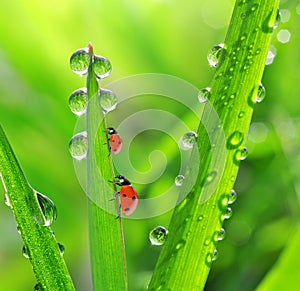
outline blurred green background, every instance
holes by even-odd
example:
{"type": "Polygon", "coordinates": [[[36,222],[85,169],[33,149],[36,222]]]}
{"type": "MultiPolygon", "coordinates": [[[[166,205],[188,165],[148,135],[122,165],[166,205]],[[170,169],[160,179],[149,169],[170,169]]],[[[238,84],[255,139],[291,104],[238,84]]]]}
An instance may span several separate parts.
{"type": "MultiPolygon", "coordinates": [[[[112,74],[101,83],[102,88],[110,82],[135,74],[148,73],[160,73],[177,76],[200,88],[208,86],[214,72],[207,64],[206,53],[213,45],[224,41],[234,2],[226,0],[183,1],[161,0],[128,1],[106,0],[54,0],[50,1],[0,0],[0,121],[32,186],[52,199],[58,207],[58,219],[53,226],[57,238],[66,248],[64,256],[74,281],[77,290],[92,290],[89,265],[86,197],[77,180],[68,150],[68,143],[73,134],[76,118],[68,109],[68,97],[76,89],[85,85],[85,79],[73,74],[69,67],[69,56],[77,49],[86,46],[91,40],[96,53],[109,58],[113,66],[112,74]]],[[[219,258],[213,265],[206,290],[253,290],[273,266],[299,225],[300,170],[300,151],[299,147],[300,127],[299,95],[300,89],[300,34],[300,1],[281,1],[283,23],[275,32],[272,43],[275,56],[272,64],[266,67],[263,82],[267,92],[266,100],[256,106],[247,144],[249,156],[241,165],[235,188],[238,194],[238,200],[233,206],[233,217],[225,223],[226,239],[218,245],[219,258]]],[[[29,262],[21,254],[22,245],[12,213],[3,202],[0,207],[0,289],[17,291],[32,290],[36,282],[29,262]]],[[[125,229],[130,291],[145,290],[161,248],[150,245],[148,238],[149,231],[157,225],[168,226],[171,212],[159,217],[141,220],[126,220],[125,229]]],[[[166,188],[172,184],[180,166],[179,154],[174,152],[174,142],[160,132],[150,131],[137,136],[133,141],[129,154],[132,165],[142,172],[149,169],[148,155],[155,149],[162,150],[169,162],[162,177],[150,185],[135,184],[141,197],[151,196],[150,192],[166,188]]],[[[170,111],[195,127],[190,110],[174,102],[169,104],[157,97],[141,96],[123,104],[109,115],[109,122],[117,126],[124,118],[136,111],[151,107],[170,111]]]]}

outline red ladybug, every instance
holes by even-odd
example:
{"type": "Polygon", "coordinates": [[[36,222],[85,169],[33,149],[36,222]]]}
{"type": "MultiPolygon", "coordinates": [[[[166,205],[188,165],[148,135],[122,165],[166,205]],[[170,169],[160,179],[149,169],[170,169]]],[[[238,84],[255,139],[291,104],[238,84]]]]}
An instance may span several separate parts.
{"type": "Polygon", "coordinates": [[[121,187],[119,192],[120,198],[122,211],[125,216],[129,216],[130,215],[134,212],[137,207],[138,203],[138,196],[137,192],[133,186],[131,185],[130,181],[125,178],[124,176],[120,175],[116,176],[115,178],[119,180],[114,183],[121,187]]]}
{"type": "Polygon", "coordinates": [[[107,129],[107,134],[110,135],[109,140],[111,152],[114,154],[118,154],[120,151],[122,147],[122,139],[118,133],[114,128],[110,127],[108,128],[107,129]]]}

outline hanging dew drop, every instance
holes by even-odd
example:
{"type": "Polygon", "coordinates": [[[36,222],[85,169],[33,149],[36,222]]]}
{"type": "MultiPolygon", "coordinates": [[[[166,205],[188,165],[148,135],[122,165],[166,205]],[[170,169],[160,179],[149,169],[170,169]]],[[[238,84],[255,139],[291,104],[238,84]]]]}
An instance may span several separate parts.
{"type": "Polygon", "coordinates": [[[243,133],[240,132],[240,131],[236,131],[232,133],[228,139],[227,146],[229,149],[233,149],[238,147],[242,144],[244,137],[243,133]]]}
{"type": "Polygon", "coordinates": [[[206,258],[206,262],[208,265],[212,265],[210,264],[217,259],[218,255],[218,251],[215,249],[214,251],[207,254],[206,258]]]}
{"type": "Polygon", "coordinates": [[[228,199],[228,204],[232,204],[236,201],[237,197],[237,194],[235,190],[233,189],[232,189],[229,194],[228,199]]]}
{"type": "Polygon", "coordinates": [[[175,247],[175,250],[178,251],[181,249],[182,249],[182,248],[185,244],[185,240],[182,240],[178,242],[175,247]]]}
{"type": "Polygon", "coordinates": [[[210,97],[210,90],[212,90],[208,87],[201,89],[198,94],[198,99],[200,103],[206,103],[210,97]]]}
{"type": "Polygon", "coordinates": [[[182,186],[183,182],[185,178],[183,175],[178,175],[177,177],[176,175],[175,181],[175,185],[179,187],[182,186]]]}
{"type": "Polygon", "coordinates": [[[197,134],[195,132],[191,131],[186,133],[180,138],[179,144],[180,148],[184,150],[188,150],[192,149],[196,142],[197,136],[197,134]]]}
{"type": "Polygon", "coordinates": [[[34,220],[39,224],[44,226],[48,226],[50,225],[56,220],[57,216],[57,210],[55,205],[53,201],[48,197],[34,190],[40,209],[42,212],[42,217],[39,215],[34,213],[33,216],[34,220]]]}
{"type": "Polygon", "coordinates": [[[217,67],[221,58],[221,56],[224,50],[224,44],[222,43],[217,45],[216,45],[211,49],[209,51],[207,57],[209,64],[212,67],[217,67]]]}
{"type": "Polygon", "coordinates": [[[259,103],[263,101],[265,97],[265,90],[264,86],[260,83],[259,87],[258,88],[257,94],[254,101],[257,103],[259,103]]]}
{"type": "Polygon", "coordinates": [[[77,160],[81,160],[86,158],[87,156],[88,146],[88,142],[87,133],[88,132],[84,131],[73,136],[70,141],[69,144],[69,150],[73,158],[74,158],[77,160]]]}
{"type": "Polygon", "coordinates": [[[274,30],[280,25],[281,19],[280,11],[278,8],[276,17],[273,27],[274,30]]]}
{"type": "Polygon", "coordinates": [[[34,287],[34,291],[43,291],[43,288],[41,284],[40,283],[36,283],[36,285],[34,287]]]}
{"type": "Polygon", "coordinates": [[[149,234],[149,239],[152,245],[158,245],[156,246],[162,245],[164,244],[166,240],[168,235],[168,230],[164,227],[162,226],[158,226],[151,230],[149,234]]]}
{"type": "Polygon", "coordinates": [[[63,246],[61,243],[58,243],[58,247],[60,252],[60,255],[63,255],[65,250],[64,244],[63,246]]]}
{"type": "Polygon", "coordinates": [[[4,202],[8,207],[12,208],[9,198],[7,193],[5,193],[4,196],[4,202]]]}
{"type": "Polygon", "coordinates": [[[220,230],[215,232],[214,236],[214,240],[215,242],[220,241],[222,241],[225,237],[225,230],[222,228],[220,228],[220,230]]]}
{"type": "Polygon", "coordinates": [[[72,54],[72,55],[70,59],[70,66],[74,73],[81,75],[87,74],[89,62],[90,55],[89,57],[89,52],[88,48],[82,48],[77,50],[72,54]]]}
{"type": "Polygon", "coordinates": [[[100,100],[100,104],[102,108],[104,113],[106,113],[115,109],[117,105],[118,100],[116,95],[111,91],[106,89],[103,89],[101,88],[98,93],[99,98],[100,100]]]}
{"type": "Polygon", "coordinates": [[[110,75],[112,68],[110,61],[104,57],[95,55],[94,58],[93,66],[93,70],[95,74],[98,79],[102,79],[105,78],[110,75]]]}
{"type": "Polygon", "coordinates": [[[80,116],[86,113],[86,112],[88,101],[87,91],[86,88],[82,88],[74,91],[71,95],[69,99],[69,106],[72,112],[78,116],[80,116]]]}
{"type": "Polygon", "coordinates": [[[28,249],[24,244],[22,248],[22,253],[25,258],[28,259],[30,258],[29,254],[29,250],[28,249]]]}
{"type": "Polygon", "coordinates": [[[227,219],[231,218],[232,214],[232,209],[229,207],[227,207],[223,215],[223,219],[227,219]]]}
{"type": "Polygon", "coordinates": [[[245,147],[244,146],[241,150],[237,150],[235,154],[235,160],[237,161],[241,161],[245,160],[248,155],[248,149],[245,147]]]}

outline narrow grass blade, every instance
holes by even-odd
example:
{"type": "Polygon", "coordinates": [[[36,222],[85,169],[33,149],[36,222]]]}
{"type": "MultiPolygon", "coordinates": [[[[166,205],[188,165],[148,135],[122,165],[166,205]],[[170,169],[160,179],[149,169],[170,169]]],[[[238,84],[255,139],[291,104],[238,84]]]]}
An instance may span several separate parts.
{"type": "MultiPolygon", "coordinates": [[[[37,280],[43,290],[75,290],[66,266],[60,251],[56,240],[50,227],[41,225],[36,222],[33,217],[41,217],[42,213],[35,194],[26,179],[1,126],[0,127],[0,174],[2,182],[8,198],[8,203],[11,207],[26,249],[27,254],[31,263],[37,280]]],[[[21,253],[21,245],[20,250],[21,253]]]]}
{"type": "Polygon", "coordinates": [[[162,250],[149,286],[149,290],[203,290],[212,263],[217,257],[216,245],[223,235],[221,228],[223,221],[231,216],[231,210],[229,206],[231,191],[237,174],[239,162],[252,116],[253,108],[265,65],[265,61],[278,9],[278,1],[263,1],[237,0],[224,45],[217,55],[218,63],[216,72],[212,81],[209,100],[205,108],[198,131],[197,147],[193,148],[190,167],[187,171],[183,190],[192,184],[192,191],[185,197],[181,197],[182,201],[175,209],[169,226],[169,237],[162,250]],[[200,154],[200,164],[197,161],[200,154]]]}

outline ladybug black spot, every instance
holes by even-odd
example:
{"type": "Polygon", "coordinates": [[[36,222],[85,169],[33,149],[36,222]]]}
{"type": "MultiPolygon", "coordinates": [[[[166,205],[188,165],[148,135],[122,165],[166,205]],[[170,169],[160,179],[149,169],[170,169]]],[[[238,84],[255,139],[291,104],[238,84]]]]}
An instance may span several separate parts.
{"type": "Polygon", "coordinates": [[[122,194],[123,197],[127,197],[127,195],[126,194],[122,194]]]}
{"type": "Polygon", "coordinates": [[[121,144],[120,140],[118,143],[119,144],[121,144]]]}
{"type": "Polygon", "coordinates": [[[114,138],[111,142],[115,142],[114,138]]]}
{"type": "Polygon", "coordinates": [[[116,149],[112,150],[115,152],[118,150],[116,149]]]}
{"type": "Polygon", "coordinates": [[[126,212],[130,210],[130,208],[126,208],[124,211],[126,212]]]}
{"type": "Polygon", "coordinates": [[[132,200],[136,200],[136,196],[134,196],[133,195],[132,200]]]}

